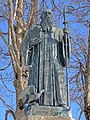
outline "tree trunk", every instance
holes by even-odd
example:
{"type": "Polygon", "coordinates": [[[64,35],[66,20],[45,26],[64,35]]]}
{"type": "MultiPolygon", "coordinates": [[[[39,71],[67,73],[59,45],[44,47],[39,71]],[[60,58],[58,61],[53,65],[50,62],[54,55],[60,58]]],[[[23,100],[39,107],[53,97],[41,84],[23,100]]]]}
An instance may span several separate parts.
{"type": "MultiPolygon", "coordinates": [[[[21,45],[25,34],[23,33],[25,32],[23,28],[25,27],[24,22],[23,15],[24,17],[24,0],[20,0],[18,1],[17,14],[16,12],[17,19],[16,34],[16,42],[18,51],[16,51],[17,57],[18,62],[16,67],[17,73],[15,73],[16,81],[15,80],[14,85],[16,89],[16,120],[21,120],[19,119],[23,120],[27,120],[27,116],[24,115],[24,111],[19,109],[19,102],[21,101],[18,101],[18,97],[23,89],[27,86],[27,78],[24,76],[23,75],[25,71],[24,60],[21,49],[21,45]]],[[[36,15],[34,15],[37,11],[38,1],[39,0],[32,0],[31,2],[33,13],[33,17],[34,16],[33,18],[31,15],[32,21],[30,21],[30,25],[32,23],[35,23],[36,19],[36,15]]]]}
{"type": "Polygon", "coordinates": [[[85,112],[86,120],[90,120],[90,22],[89,24],[89,31],[88,44],[88,56],[87,60],[88,58],[87,63],[87,73],[86,86],[85,99],[84,104],[85,108],[84,106],[85,109],[85,112]]]}

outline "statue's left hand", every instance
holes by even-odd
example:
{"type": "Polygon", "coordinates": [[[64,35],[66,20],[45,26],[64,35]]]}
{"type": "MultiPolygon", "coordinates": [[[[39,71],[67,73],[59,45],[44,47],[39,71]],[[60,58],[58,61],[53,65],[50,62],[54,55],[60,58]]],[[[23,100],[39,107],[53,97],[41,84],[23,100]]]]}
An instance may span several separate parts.
{"type": "Polygon", "coordinates": [[[43,40],[40,38],[36,39],[35,39],[30,42],[30,47],[29,45],[30,49],[34,47],[34,46],[38,44],[43,40]]]}

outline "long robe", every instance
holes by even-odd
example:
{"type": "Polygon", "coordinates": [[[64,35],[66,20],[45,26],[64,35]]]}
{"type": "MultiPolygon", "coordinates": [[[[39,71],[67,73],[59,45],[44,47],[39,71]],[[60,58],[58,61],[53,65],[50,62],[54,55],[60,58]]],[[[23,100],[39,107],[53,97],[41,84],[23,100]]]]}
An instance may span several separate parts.
{"type": "MultiPolygon", "coordinates": [[[[40,25],[33,25],[29,30],[26,36],[22,45],[22,48],[24,56],[26,63],[26,65],[31,65],[31,69],[29,78],[28,83],[29,85],[33,85],[37,88],[37,92],[38,92],[42,89],[46,90],[45,91],[38,102],[40,106],[41,105],[58,106],[63,102],[64,104],[66,100],[66,91],[65,87],[63,71],[63,67],[65,67],[66,62],[65,62],[66,60],[65,55],[66,57],[65,49],[66,49],[63,30],[54,26],[53,25],[51,30],[46,32],[42,32],[42,29],[40,25]]],[[[70,53],[69,51],[70,47],[69,38],[67,41],[68,54],[68,58],[70,53]]]]}

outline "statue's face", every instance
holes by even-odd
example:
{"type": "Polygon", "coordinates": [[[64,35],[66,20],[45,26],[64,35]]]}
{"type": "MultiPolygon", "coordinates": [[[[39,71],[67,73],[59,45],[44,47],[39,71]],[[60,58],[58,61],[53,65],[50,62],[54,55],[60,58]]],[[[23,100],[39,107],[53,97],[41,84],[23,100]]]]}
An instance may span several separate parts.
{"type": "Polygon", "coordinates": [[[46,20],[50,21],[52,17],[52,14],[50,10],[48,9],[46,9],[46,10],[42,12],[41,18],[42,20],[46,20]]]}

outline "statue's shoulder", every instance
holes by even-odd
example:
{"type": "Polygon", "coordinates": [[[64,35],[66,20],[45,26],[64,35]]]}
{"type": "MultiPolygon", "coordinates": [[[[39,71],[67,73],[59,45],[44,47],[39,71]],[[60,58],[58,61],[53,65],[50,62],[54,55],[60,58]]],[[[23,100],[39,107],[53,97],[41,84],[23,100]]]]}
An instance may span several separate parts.
{"type": "Polygon", "coordinates": [[[41,29],[41,28],[40,24],[34,24],[31,26],[30,27],[29,31],[36,30],[37,28],[37,30],[41,29]]]}
{"type": "Polygon", "coordinates": [[[35,24],[29,27],[31,28],[29,29],[27,35],[29,39],[27,40],[32,41],[34,40],[32,39],[36,39],[35,38],[37,39],[40,38],[40,34],[41,28],[40,24],[35,24]]]}
{"type": "Polygon", "coordinates": [[[53,31],[58,32],[58,33],[63,35],[63,29],[58,27],[55,25],[53,25],[52,28],[53,31]]]}

